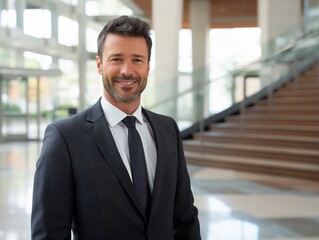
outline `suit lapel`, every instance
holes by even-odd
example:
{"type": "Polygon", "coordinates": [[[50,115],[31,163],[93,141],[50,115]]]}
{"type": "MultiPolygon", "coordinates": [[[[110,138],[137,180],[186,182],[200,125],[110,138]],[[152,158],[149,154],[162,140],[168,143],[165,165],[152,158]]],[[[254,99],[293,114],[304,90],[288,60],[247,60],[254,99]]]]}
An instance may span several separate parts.
{"type": "Polygon", "coordinates": [[[162,181],[165,167],[166,159],[164,155],[165,151],[164,152],[163,142],[161,138],[160,139],[161,134],[156,127],[157,126],[156,119],[157,118],[152,117],[152,113],[144,109],[143,108],[143,113],[148,120],[152,128],[154,136],[155,144],[156,144],[157,156],[156,170],[155,175],[153,188],[152,197],[152,201],[150,215],[149,221],[151,222],[157,208],[158,203],[160,196],[162,185],[162,181]]]}
{"type": "Polygon", "coordinates": [[[91,108],[91,110],[87,119],[91,124],[88,126],[87,130],[90,135],[102,153],[108,164],[112,170],[119,180],[121,184],[143,216],[143,212],[138,203],[134,188],[126,168],[121,158],[109,128],[99,101],[91,108]]]}

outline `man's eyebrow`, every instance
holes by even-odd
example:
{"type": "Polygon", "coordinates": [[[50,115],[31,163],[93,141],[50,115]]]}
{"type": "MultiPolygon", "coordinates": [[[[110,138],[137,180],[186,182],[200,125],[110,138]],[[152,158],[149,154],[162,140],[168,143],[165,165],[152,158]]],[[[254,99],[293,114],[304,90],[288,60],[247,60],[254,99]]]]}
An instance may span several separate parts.
{"type": "Polygon", "coordinates": [[[120,57],[124,55],[120,53],[115,53],[117,54],[111,54],[107,57],[120,57]]]}
{"type": "MultiPolygon", "coordinates": [[[[111,54],[107,57],[109,58],[116,57],[122,57],[125,55],[121,53],[113,53],[115,54],[111,54]]],[[[136,58],[145,59],[147,58],[143,55],[139,54],[132,54],[132,57],[136,58]]]]}
{"type": "Polygon", "coordinates": [[[145,59],[145,56],[144,55],[136,54],[131,55],[136,58],[140,58],[145,59]]]}

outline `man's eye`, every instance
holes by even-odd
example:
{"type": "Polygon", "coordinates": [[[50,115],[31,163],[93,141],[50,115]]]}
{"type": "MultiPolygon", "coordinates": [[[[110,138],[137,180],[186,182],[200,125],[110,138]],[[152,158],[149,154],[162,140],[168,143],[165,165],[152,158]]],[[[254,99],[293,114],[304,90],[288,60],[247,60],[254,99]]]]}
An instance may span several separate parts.
{"type": "Polygon", "coordinates": [[[143,60],[141,59],[133,59],[133,62],[139,63],[137,62],[143,62],[143,60]]]}
{"type": "Polygon", "coordinates": [[[112,58],[111,61],[113,62],[117,62],[121,61],[121,58],[112,58]]]}

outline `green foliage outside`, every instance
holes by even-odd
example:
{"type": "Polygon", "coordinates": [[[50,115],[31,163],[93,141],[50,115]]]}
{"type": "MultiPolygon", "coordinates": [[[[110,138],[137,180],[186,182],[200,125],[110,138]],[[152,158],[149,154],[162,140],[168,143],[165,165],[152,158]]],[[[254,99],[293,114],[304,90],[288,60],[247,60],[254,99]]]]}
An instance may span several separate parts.
{"type": "Polygon", "coordinates": [[[15,104],[8,103],[4,103],[2,107],[3,108],[3,112],[7,115],[18,115],[22,114],[22,112],[19,106],[15,104]]]}
{"type": "Polygon", "coordinates": [[[70,116],[70,109],[77,109],[77,107],[73,105],[69,104],[60,104],[62,105],[58,105],[55,109],[51,110],[49,110],[42,112],[42,116],[46,118],[52,118],[54,120],[65,118],[70,116]]]}

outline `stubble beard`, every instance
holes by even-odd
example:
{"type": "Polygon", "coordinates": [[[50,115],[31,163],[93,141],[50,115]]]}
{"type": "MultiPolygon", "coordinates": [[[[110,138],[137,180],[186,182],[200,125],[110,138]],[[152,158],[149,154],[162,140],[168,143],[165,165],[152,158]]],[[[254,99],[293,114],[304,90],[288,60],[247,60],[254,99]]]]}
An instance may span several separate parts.
{"type": "Polygon", "coordinates": [[[113,87],[114,85],[115,79],[113,77],[111,80],[106,78],[107,77],[102,76],[104,89],[107,91],[112,98],[121,103],[131,103],[137,100],[141,94],[144,90],[146,86],[146,84],[141,85],[142,79],[140,78],[136,78],[136,79],[138,82],[139,86],[137,90],[133,93],[131,95],[123,96],[113,87]]]}

